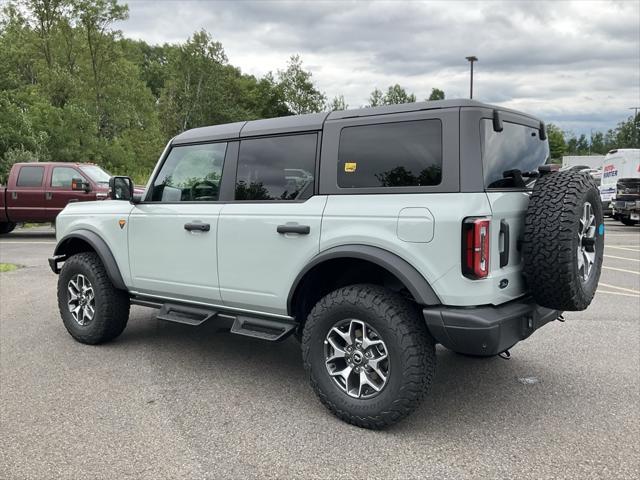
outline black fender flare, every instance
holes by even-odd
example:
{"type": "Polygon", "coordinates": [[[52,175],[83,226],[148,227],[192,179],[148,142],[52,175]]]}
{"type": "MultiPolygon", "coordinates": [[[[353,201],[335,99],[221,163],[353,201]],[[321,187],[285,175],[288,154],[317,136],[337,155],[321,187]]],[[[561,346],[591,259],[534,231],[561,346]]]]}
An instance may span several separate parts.
{"type": "Polygon", "coordinates": [[[105,267],[108,275],[115,288],[123,290],[127,289],[116,261],[110,249],[105,241],[97,234],[89,230],[81,229],[73,232],[62,238],[55,247],[54,256],[68,254],[67,247],[72,239],[78,239],[83,241],[90,245],[97,254],[105,267]]]}
{"type": "Polygon", "coordinates": [[[425,278],[410,263],[393,253],[382,248],[366,245],[352,244],[330,248],[320,253],[309,262],[296,277],[290,290],[287,301],[287,309],[290,315],[293,310],[293,300],[297,289],[305,275],[315,267],[329,260],[340,258],[352,258],[369,261],[385,269],[396,277],[406,287],[417,302],[422,305],[440,305],[441,301],[425,278]]]}

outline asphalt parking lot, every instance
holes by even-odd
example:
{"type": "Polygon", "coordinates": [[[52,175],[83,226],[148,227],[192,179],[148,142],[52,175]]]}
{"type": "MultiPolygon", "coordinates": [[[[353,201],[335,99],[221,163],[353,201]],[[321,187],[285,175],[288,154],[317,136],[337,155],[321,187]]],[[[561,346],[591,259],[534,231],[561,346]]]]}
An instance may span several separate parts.
{"type": "Polygon", "coordinates": [[[452,478],[640,478],[640,229],[608,220],[604,265],[599,291],[587,312],[567,313],[565,323],[553,322],[513,348],[511,360],[466,358],[438,348],[438,373],[431,393],[419,410],[405,421],[385,431],[373,432],[346,425],[327,412],[307,385],[296,340],[272,344],[219,331],[213,324],[195,328],[156,321],[153,310],[133,306],[128,328],[116,342],[97,347],[78,344],[65,331],[56,309],[56,277],[46,265],[56,240],[49,229],[18,230],[0,239],[0,262],[20,263],[24,268],[0,275],[0,479],[80,478],[452,478]]]}

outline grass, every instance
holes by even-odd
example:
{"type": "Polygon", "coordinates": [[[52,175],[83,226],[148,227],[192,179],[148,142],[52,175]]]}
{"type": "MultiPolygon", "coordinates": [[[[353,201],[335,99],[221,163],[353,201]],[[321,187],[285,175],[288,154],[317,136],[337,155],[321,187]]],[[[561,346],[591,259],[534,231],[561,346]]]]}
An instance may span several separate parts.
{"type": "Polygon", "coordinates": [[[0,272],[9,272],[18,269],[19,267],[18,265],[10,263],[0,263],[0,272]]]}

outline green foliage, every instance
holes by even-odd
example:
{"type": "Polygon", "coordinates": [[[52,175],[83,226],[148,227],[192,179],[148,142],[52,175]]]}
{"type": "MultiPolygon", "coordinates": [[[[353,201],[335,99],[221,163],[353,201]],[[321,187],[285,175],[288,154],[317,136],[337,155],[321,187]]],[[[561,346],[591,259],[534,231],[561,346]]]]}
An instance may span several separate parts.
{"type": "Polygon", "coordinates": [[[9,173],[14,163],[38,162],[38,156],[33,152],[25,149],[21,147],[22,148],[12,148],[6,151],[0,160],[0,184],[6,184],[8,179],[9,173]]]}
{"type": "Polygon", "coordinates": [[[321,92],[316,89],[311,79],[312,73],[304,70],[302,66],[302,61],[299,55],[291,55],[286,70],[278,70],[278,80],[284,96],[286,105],[293,114],[301,114],[319,112],[323,110],[326,100],[326,96],[321,92]]]}
{"type": "Polygon", "coordinates": [[[413,94],[408,94],[405,89],[398,84],[389,87],[385,95],[383,100],[385,105],[398,104],[411,103],[416,101],[416,96],[413,94]]]}
{"type": "Polygon", "coordinates": [[[584,134],[577,137],[570,132],[565,132],[564,137],[566,140],[566,151],[565,155],[594,155],[598,154],[603,155],[613,149],[624,148],[640,148],[640,114],[628,117],[625,121],[619,123],[614,129],[610,129],[605,133],[597,131],[591,131],[590,139],[584,134]]]}
{"type": "Polygon", "coordinates": [[[339,95],[339,96],[334,97],[332,101],[327,105],[328,110],[333,111],[340,111],[348,109],[348,105],[346,103],[343,95],[339,95]]]}
{"type": "Polygon", "coordinates": [[[547,135],[550,151],[550,155],[553,163],[561,163],[562,156],[563,156],[566,150],[566,146],[563,131],[555,125],[551,123],[546,126],[547,135]]]}
{"type": "Polygon", "coordinates": [[[444,100],[445,98],[445,93],[443,90],[436,88],[432,88],[432,90],[427,100],[427,101],[444,100]]]}

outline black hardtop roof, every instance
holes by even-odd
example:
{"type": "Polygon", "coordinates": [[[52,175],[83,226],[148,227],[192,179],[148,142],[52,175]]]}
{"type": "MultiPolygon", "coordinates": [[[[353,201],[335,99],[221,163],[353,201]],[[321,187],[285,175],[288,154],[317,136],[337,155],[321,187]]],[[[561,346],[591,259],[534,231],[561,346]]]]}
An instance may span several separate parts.
{"type": "Polygon", "coordinates": [[[181,133],[172,140],[172,144],[181,144],[208,141],[227,140],[247,137],[288,133],[321,130],[325,121],[417,111],[461,107],[471,107],[496,109],[534,118],[530,115],[520,112],[468,99],[452,99],[446,100],[419,102],[373,107],[369,107],[347,110],[298,115],[223,124],[191,129],[181,133]]]}

